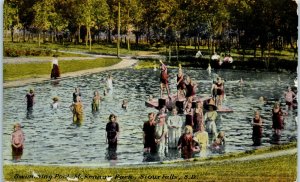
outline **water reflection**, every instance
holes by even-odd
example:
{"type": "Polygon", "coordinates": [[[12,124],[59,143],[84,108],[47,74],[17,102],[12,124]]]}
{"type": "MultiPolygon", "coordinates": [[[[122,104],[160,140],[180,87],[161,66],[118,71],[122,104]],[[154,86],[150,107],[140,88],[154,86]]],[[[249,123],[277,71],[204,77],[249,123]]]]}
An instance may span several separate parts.
{"type": "MultiPolygon", "coordinates": [[[[85,163],[99,165],[112,165],[141,163],[145,161],[168,160],[181,158],[177,150],[170,149],[163,159],[158,156],[152,156],[147,153],[143,155],[143,133],[142,128],[149,112],[157,112],[156,109],[145,107],[145,100],[151,95],[155,98],[159,98],[159,72],[155,72],[151,69],[145,70],[124,69],[99,73],[86,76],[59,80],[59,84],[53,85],[53,81],[38,84],[34,84],[22,87],[4,89],[3,155],[4,163],[11,163],[10,133],[12,124],[16,121],[21,122],[26,136],[25,147],[20,163],[53,164],[72,164],[85,163]],[[108,121],[108,116],[112,113],[117,114],[120,127],[120,136],[117,150],[108,155],[108,151],[104,146],[108,146],[105,142],[105,128],[108,121]],[[69,108],[73,91],[76,86],[80,87],[84,116],[84,121],[81,127],[72,126],[72,114],[69,108]],[[35,104],[33,109],[34,117],[27,118],[23,97],[32,86],[35,91],[35,104]],[[95,90],[99,90],[102,100],[97,113],[92,113],[91,101],[95,90]],[[106,78],[110,73],[114,79],[114,90],[112,94],[103,95],[102,91],[106,89],[106,78]],[[52,101],[53,96],[58,96],[60,100],[60,107],[54,113],[49,106],[52,101]],[[125,98],[128,102],[127,110],[122,109],[122,102],[125,98]]],[[[293,84],[295,75],[287,74],[280,74],[280,82],[277,81],[278,73],[264,73],[229,71],[220,70],[219,75],[226,79],[225,85],[226,97],[224,104],[234,109],[234,113],[220,113],[216,121],[217,130],[226,132],[226,145],[225,152],[243,151],[253,149],[251,120],[254,110],[260,110],[264,128],[261,142],[263,146],[268,146],[274,143],[286,143],[297,140],[297,127],[294,119],[297,114],[297,110],[290,111],[287,117],[285,126],[279,138],[273,138],[271,112],[275,101],[279,101],[284,109],[283,93],[287,85],[293,84]],[[258,99],[261,95],[265,98],[265,102],[261,104],[258,99]],[[243,87],[237,82],[243,77],[243,87]]],[[[212,76],[208,75],[206,70],[184,68],[185,74],[190,75],[198,84],[197,95],[210,93],[212,76]]],[[[169,69],[170,78],[169,79],[171,92],[176,94],[176,79],[177,69],[169,69]]],[[[208,150],[206,155],[219,155],[208,150]]],[[[183,122],[185,117],[181,115],[183,122]]]]}

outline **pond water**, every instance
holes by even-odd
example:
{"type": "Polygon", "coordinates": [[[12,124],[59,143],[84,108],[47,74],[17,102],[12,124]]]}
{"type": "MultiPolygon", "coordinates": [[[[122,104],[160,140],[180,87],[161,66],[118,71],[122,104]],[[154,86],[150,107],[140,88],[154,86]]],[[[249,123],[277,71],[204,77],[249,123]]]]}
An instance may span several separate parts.
{"type": "MultiPolygon", "coordinates": [[[[10,136],[14,122],[20,122],[26,137],[24,152],[20,164],[43,164],[86,165],[105,166],[144,163],[142,136],[143,136],[142,128],[148,113],[157,110],[145,107],[145,101],[150,94],[158,99],[160,93],[159,86],[159,72],[148,69],[136,70],[130,68],[126,69],[103,72],[79,77],[63,79],[55,86],[50,81],[26,86],[4,89],[3,156],[5,164],[12,163],[10,140],[10,136]],[[110,113],[117,114],[121,132],[118,147],[116,161],[110,161],[106,158],[107,154],[107,145],[105,141],[105,127],[110,113]],[[76,86],[80,87],[84,109],[84,123],[80,128],[72,125],[72,114],[69,108],[72,102],[72,94],[76,86]],[[91,102],[94,90],[99,90],[102,97],[105,86],[105,80],[110,73],[114,80],[114,91],[112,95],[104,97],[98,114],[91,114],[91,102]],[[26,119],[26,103],[24,97],[31,86],[35,90],[36,100],[33,111],[33,118],[26,119]],[[57,111],[50,110],[50,104],[54,96],[59,96],[61,105],[57,111]],[[124,111],[121,107],[123,98],[128,100],[128,110],[124,111]]],[[[288,85],[292,85],[296,74],[283,74],[264,72],[251,72],[227,70],[220,70],[218,74],[226,79],[226,100],[223,105],[231,107],[235,112],[218,114],[217,129],[226,132],[226,153],[231,152],[244,151],[253,149],[251,136],[253,131],[250,123],[256,109],[260,110],[263,121],[264,128],[262,142],[262,146],[272,145],[272,131],[271,110],[275,100],[280,100],[284,109],[283,93],[288,85]],[[266,97],[268,102],[262,105],[257,101],[260,96],[266,97]],[[237,82],[242,77],[244,81],[244,87],[240,86],[237,82]]],[[[190,75],[198,84],[197,95],[210,93],[213,74],[209,76],[206,70],[191,68],[183,68],[185,74],[190,75]]],[[[289,113],[285,121],[285,128],[278,143],[286,143],[297,140],[297,130],[294,117],[297,115],[296,110],[289,113]]],[[[171,92],[176,93],[175,81],[176,69],[169,69],[171,92]]],[[[170,155],[166,160],[177,159],[179,155],[170,155]]]]}

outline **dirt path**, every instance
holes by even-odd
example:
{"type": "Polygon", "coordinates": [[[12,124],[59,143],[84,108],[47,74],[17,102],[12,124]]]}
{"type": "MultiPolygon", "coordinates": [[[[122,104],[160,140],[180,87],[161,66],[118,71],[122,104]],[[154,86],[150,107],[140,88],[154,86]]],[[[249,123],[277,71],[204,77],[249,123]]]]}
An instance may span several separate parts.
{"type": "MultiPolygon", "coordinates": [[[[132,66],[137,63],[137,60],[129,57],[122,57],[121,56],[122,60],[120,63],[107,67],[96,68],[92,69],[84,70],[73,72],[66,73],[61,75],[62,79],[68,78],[85,75],[89,74],[96,73],[103,71],[126,68],[132,66]]],[[[3,85],[4,88],[14,87],[28,85],[28,84],[37,83],[45,81],[49,81],[49,74],[47,75],[41,75],[37,78],[33,78],[21,80],[12,81],[4,82],[3,85]]],[[[35,61],[32,59],[30,60],[24,60],[30,62],[35,61]]],[[[44,60],[39,60],[42,61],[44,60]]]]}

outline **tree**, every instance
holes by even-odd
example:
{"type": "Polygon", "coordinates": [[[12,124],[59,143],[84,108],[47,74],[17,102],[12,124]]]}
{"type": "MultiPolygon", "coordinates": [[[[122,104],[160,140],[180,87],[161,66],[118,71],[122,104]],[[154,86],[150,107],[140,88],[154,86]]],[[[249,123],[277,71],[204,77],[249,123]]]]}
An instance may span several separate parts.
{"type": "Polygon", "coordinates": [[[10,28],[11,32],[11,39],[13,43],[14,41],[14,28],[16,27],[20,28],[21,26],[21,24],[19,22],[18,12],[17,3],[13,1],[4,1],[4,20],[4,29],[9,30],[10,28]]]}
{"type": "Polygon", "coordinates": [[[34,13],[35,12],[33,24],[34,27],[37,28],[38,32],[38,38],[39,48],[40,46],[40,37],[41,31],[47,31],[50,27],[51,26],[50,19],[50,12],[53,12],[54,10],[54,0],[42,0],[38,2],[33,6],[34,13]]]}

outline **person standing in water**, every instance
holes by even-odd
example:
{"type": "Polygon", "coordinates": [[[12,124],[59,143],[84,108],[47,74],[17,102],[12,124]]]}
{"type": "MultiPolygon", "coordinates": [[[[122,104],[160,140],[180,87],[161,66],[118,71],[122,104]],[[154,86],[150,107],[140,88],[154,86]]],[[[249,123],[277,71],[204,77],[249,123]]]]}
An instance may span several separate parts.
{"type": "Polygon", "coordinates": [[[54,97],[52,98],[53,102],[52,104],[51,102],[51,108],[54,110],[58,109],[59,103],[58,104],[59,98],[58,97],[54,97]]]}
{"type": "Polygon", "coordinates": [[[77,126],[81,126],[81,125],[83,121],[83,104],[82,104],[80,96],[77,96],[76,98],[76,102],[74,102],[70,107],[71,112],[72,110],[73,116],[73,124],[76,124],[77,126]]]}
{"type": "Polygon", "coordinates": [[[125,110],[127,110],[128,104],[128,102],[125,98],[122,102],[122,103],[121,107],[125,110]]]}
{"type": "Polygon", "coordinates": [[[164,157],[165,151],[167,150],[166,145],[168,133],[168,127],[166,123],[165,124],[165,119],[166,115],[165,114],[161,114],[158,116],[159,120],[156,124],[155,127],[155,132],[154,137],[155,135],[155,140],[157,147],[157,151],[160,157],[164,157]]]}
{"type": "Polygon", "coordinates": [[[258,146],[261,145],[262,131],[262,119],[261,119],[259,111],[255,111],[255,115],[252,122],[253,129],[252,136],[253,144],[254,146],[258,146]]]}
{"type": "Polygon", "coordinates": [[[106,143],[108,143],[108,159],[111,160],[116,160],[117,158],[117,152],[116,154],[117,149],[117,145],[120,132],[119,125],[117,122],[117,116],[113,114],[110,114],[109,119],[109,121],[106,126],[106,143]]]}
{"type": "Polygon", "coordinates": [[[155,135],[154,137],[155,131],[155,126],[156,124],[155,119],[156,115],[152,112],[148,114],[148,121],[146,121],[143,125],[143,138],[144,148],[144,152],[151,153],[156,153],[156,148],[155,135]]]}
{"type": "Polygon", "coordinates": [[[199,148],[196,147],[194,142],[193,139],[193,130],[191,126],[187,125],[184,129],[184,133],[180,136],[177,146],[177,149],[181,151],[181,157],[185,159],[188,159],[193,157],[193,153],[197,151],[200,151],[199,148]]]}
{"type": "Polygon", "coordinates": [[[284,92],[284,95],[286,103],[286,108],[287,112],[289,110],[293,110],[294,103],[293,103],[296,98],[296,95],[292,90],[290,86],[289,87],[288,85],[287,90],[288,91],[284,92]]]}
{"type": "Polygon", "coordinates": [[[206,130],[212,139],[213,141],[217,136],[216,120],[218,115],[216,111],[217,109],[217,108],[214,103],[215,103],[213,99],[210,99],[208,103],[208,104],[205,105],[205,109],[208,110],[205,114],[204,116],[205,126],[206,130]]]}
{"type": "Polygon", "coordinates": [[[181,117],[177,115],[177,109],[178,108],[174,107],[172,109],[172,115],[168,117],[167,122],[167,123],[169,130],[168,138],[169,140],[168,144],[169,148],[177,148],[177,144],[180,136],[181,136],[181,130],[183,123],[182,119],[181,117]]]}
{"type": "Polygon", "coordinates": [[[204,127],[204,123],[203,118],[204,118],[203,111],[203,103],[200,101],[199,100],[196,104],[196,107],[194,111],[194,116],[193,121],[194,125],[193,128],[194,132],[197,132],[203,124],[204,127]]]}
{"type": "Polygon", "coordinates": [[[277,102],[276,101],[272,110],[272,123],[273,121],[272,128],[273,128],[276,135],[279,136],[281,134],[281,130],[284,129],[284,122],[283,115],[285,114],[280,107],[280,104],[277,102]]]}
{"type": "Polygon", "coordinates": [[[161,97],[162,99],[164,89],[168,90],[167,91],[167,93],[170,100],[170,97],[171,99],[170,94],[168,83],[168,77],[167,66],[161,61],[163,60],[160,60],[161,66],[160,84],[161,92],[161,97]]]}
{"type": "Polygon", "coordinates": [[[107,91],[108,93],[112,94],[113,90],[113,79],[111,74],[110,73],[106,81],[107,91]]]}
{"type": "Polygon", "coordinates": [[[13,128],[14,130],[11,135],[11,139],[12,155],[13,160],[17,161],[20,160],[23,153],[24,146],[25,136],[22,130],[21,131],[21,127],[20,123],[16,123],[13,128]]]}
{"type": "Polygon", "coordinates": [[[108,147],[111,148],[117,148],[117,143],[120,131],[119,128],[119,124],[117,122],[117,116],[113,114],[110,114],[109,119],[109,121],[106,126],[106,142],[108,143],[108,147]]]}
{"type": "Polygon", "coordinates": [[[32,118],[33,107],[35,103],[35,98],[34,100],[35,96],[34,91],[32,88],[28,91],[30,92],[26,94],[25,99],[26,97],[27,107],[27,117],[28,119],[32,118]]]}
{"type": "Polygon", "coordinates": [[[204,125],[200,125],[199,129],[195,134],[194,132],[194,137],[196,137],[201,147],[200,156],[202,157],[206,157],[207,153],[207,148],[209,145],[209,139],[208,134],[205,130],[205,126],[204,125]]]}
{"type": "Polygon", "coordinates": [[[92,112],[96,112],[99,111],[99,107],[101,98],[97,89],[95,92],[94,90],[94,95],[92,101],[92,105],[91,103],[92,107],[92,112]]]}
{"type": "Polygon", "coordinates": [[[194,98],[194,97],[196,94],[195,90],[197,89],[195,88],[196,86],[193,82],[191,78],[188,76],[186,78],[186,85],[185,83],[186,87],[185,85],[186,91],[186,100],[188,100],[192,102],[194,98]]]}
{"type": "Polygon", "coordinates": [[[79,87],[76,87],[73,93],[73,102],[76,102],[78,96],[81,97],[81,95],[79,87]]]}

